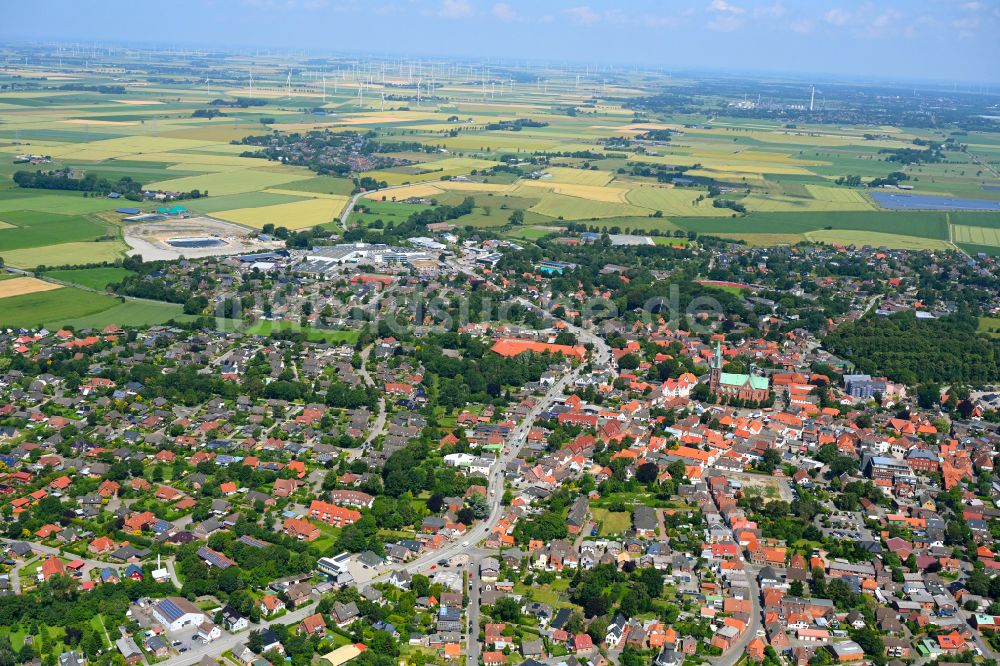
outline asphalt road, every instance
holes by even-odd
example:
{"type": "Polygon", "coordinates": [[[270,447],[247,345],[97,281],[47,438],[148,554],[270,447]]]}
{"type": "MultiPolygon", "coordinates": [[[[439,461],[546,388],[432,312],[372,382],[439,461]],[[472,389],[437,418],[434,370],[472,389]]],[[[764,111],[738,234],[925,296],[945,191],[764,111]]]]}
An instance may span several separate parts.
{"type": "Polygon", "coordinates": [[[317,602],[311,601],[308,605],[293,611],[273,621],[267,621],[255,624],[251,623],[248,629],[236,634],[224,632],[222,637],[206,645],[196,645],[186,652],[157,663],[157,666],[187,666],[198,663],[205,655],[216,658],[226,651],[232,649],[238,644],[246,641],[250,632],[268,627],[274,624],[296,624],[310,615],[314,614],[317,602]]]}
{"type": "Polygon", "coordinates": [[[469,602],[466,609],[468,622],[467,637],[467,666],[478,666],[481,649],[478,639],[481,604],[481,582],[479,576],[479,558],[471,558],[468,569],[470,586],[469,593],[469,602]]]}

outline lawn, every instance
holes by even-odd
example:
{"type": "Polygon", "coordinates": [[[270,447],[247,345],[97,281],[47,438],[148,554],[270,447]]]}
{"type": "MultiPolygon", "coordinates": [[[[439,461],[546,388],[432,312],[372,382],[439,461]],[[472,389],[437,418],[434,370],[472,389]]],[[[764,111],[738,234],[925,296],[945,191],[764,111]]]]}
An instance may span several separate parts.
{"type": "Polygon", "coordinates": [[[0,300],[0,326],[28,328],[44,325],[54,327],[68,321],[107,310],[117,304],[118,300],[110,296],[80,290],[69,287],[63,287],[55,290],[10,297],[0,300]]]}
{"type": "Polygon", "coordinates": [[[623,535],[631,528],[631,515],[627,512],[612,512],[606,509],[598,508],[593,508],[592,513],[595,521],[600,522],[600,536],[623,535]]]}
{"type": "Polygon", "coordinates": [[[978,331],[991,337],[1000,337],[1000,317],[979,317],[978,331]]]}
{"type": "Polygon", "coordinates": [[[273,332],[287,331],[306,332],[309,341],[320,342],[354,344],[357,340],[359,332],[354,330],[341,330],[310,328],[303,329],[298,322],[261,320],[248,328],[246,332],[251,335],[270,336],[273,332]]]}
{"type": "Polygon", "coordinates": [[[556,608],[560,601],[560,593],[555,588],[556,583],[564,582],[560,580],[556,580],[551,585],[541,585],[535,584],[529,587],[525,585],[521,584],[516,585],[513,593],[528,597],[530,596],[531,600],[547,604],[556,608]]]}
{"type": "Polygon", "coordinates": [[[119,282],[135,272],[121,267],[100,267],[96,268],[45,271],[45,276],[57,280],[79,285],[97,290],[104,290],[109,285],[119,282]]]}
{"type": "Polygon", "coordinates": [[[321,555],[328,555],[337,541],[342,530],[318,521],[311,521],[309,522],[320,530],[321,536],[310,544],[310,548],[321,555]]]}

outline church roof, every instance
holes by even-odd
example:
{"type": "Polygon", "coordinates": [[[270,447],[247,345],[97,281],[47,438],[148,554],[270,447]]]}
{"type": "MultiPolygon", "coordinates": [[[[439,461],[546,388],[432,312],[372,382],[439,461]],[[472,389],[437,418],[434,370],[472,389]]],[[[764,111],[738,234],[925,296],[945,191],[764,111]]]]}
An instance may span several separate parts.
{"type": "Polygon", "coordinates": [[[751,375],[739,373],[728,373],[724,372],[720,374],[720,384],[728,386],[737,386],[741,387],[748,384],[753,389],[758,390],[767,390],[769,387],[769,380],[765,377],[757,375],[751,375]]]}

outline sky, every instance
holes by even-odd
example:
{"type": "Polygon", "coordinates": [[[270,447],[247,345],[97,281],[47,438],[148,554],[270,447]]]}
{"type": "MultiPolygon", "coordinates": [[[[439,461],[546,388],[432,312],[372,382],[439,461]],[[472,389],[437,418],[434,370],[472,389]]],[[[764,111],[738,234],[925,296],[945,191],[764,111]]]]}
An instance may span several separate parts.
{"type": "Polygon", "coordinates": [[[966,81],[1000,85],[1000,0],[669,0],[172,0],[159,2],[147,0],[46,0],[39,2],[5,2],[0,38],[10,40],[123,41],[303,50],[397,56],[442,56],[598,64],[635,64],[675,71],[763,72],[902,80],[966,81]]]}

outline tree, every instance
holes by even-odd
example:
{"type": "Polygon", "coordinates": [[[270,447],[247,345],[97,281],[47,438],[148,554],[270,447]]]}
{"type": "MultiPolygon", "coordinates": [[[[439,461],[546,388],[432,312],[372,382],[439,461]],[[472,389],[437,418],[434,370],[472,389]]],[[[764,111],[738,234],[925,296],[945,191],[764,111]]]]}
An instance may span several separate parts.
{"type": "Polygon", "coordinates": [[[781,462],[781,454],[775,449],[768,448],[764,453],[761,461],[757,466],[758,469],[767,473],[772,473],[781,462]]]}
{"type": "Polygon", "coordinates": [[[654,463],[648,462],[641,465],[637,468],[635,478],[642,483],[648,483],[656,480],[659,470],[658,466],[654,463]]]}
{"type": "Polygon", "coordinates": [[[619,368],[623,370],[632,370],[638,368],[640,361],[639,357],[636,354],[630,353],[621,357],[618,361],[619,368]]]}
{"type": "Polygon", "coordinates": [[[928,409],[934,406],[940,400],[941,390],[940,385],[932,382],[926,382],[919,385],[917,389],[917,396],[918,404],[923,408],[928,409]]]}
{"type": "Polygon", "coordinates": [[[654,568],[648,567],[638,570],[636,576],[639,582],[644,586],[648,596],[654,599],[660,596],[663,590],[663,573],[654,568]]]}
{"type": "Polygon", "coordinates": [[[487,517],[490,509],[489,504],[485,496],[479,493],[473,493],[468,499],[466,503],[468,507],[472,510],[473,514],[476,519],[483,519],[487,517]]]}
{"type": "Polygon", "coordinates": [[[686,464],[681,460],[675,460],[667,465],[667,470],[673,480],[679,483],[687,480],[686,473],[686,464]]]}
{"type": "Polygon", "coordinates": [[[396,640],[387,631],[379,630],[374,632],[372,638],[369,642],[369,646],[374,653],[395,657],[399,654],[398,646],[396,640]]]}
{"type": "Polygon", "coordinates": [[[501,621],[514,623],[519,621],[521,615],[519,602],[511,597],[505,597],[498,600],[493,606],[490,615],[495,619],[501,621]]]}
{"type": "Polygon", "coordinates": [[[420,574],[414,574],[411,578],[411,589],[416,595],[418,597],[427,596],[430,585],[430,580],[427,576],[420,574]]]}

